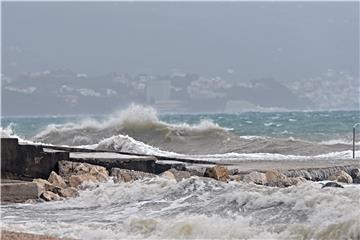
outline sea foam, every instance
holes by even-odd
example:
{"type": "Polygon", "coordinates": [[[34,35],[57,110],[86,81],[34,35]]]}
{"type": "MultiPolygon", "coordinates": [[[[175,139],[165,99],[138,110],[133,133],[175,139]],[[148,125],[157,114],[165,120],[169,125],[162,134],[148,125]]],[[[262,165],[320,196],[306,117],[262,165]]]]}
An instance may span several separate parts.
{"type": "Polygon", "coordinates": [[[10,204],[2,207],[2,222],[4,229],[26,231],[84,239],[117,239],[122,238],[131,239],[148,238],[152,239],[197,238],[227,239],[231,238],[260,239],[358,239],[360,235],[358,200],[360,196],[359,185],[345,185],[345,188],[327,188],[321,189],[321,184],[310,182],[304,183],[298,186],[282,189],[236,182],[224,183],[207,178],[192,177],[177,183],[160,177],[132,182],[115,184],[111,181],[81,192],[80,197],[59,202],[38,203],[33,205],[29,204],[10,204]]]}

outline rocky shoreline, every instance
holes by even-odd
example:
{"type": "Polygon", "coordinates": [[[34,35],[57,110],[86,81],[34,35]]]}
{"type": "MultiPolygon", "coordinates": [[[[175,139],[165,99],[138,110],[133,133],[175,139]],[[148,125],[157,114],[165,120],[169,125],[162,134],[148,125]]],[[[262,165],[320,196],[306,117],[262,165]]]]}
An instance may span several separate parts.
{"type": "MultiPolygon", "coordinates": [[[[157,175],[156,174],[126,169],[112,168],[110,172],[104,167],[86,163],[72,162],[63,160],[59,162],[59,169],[58,173],[52,171],[48,179],[37,178],[32,181],[37,184],[40,194],[40,199],[46,201],[56,201],[79,196],[79,191],[86,189],[89,184],[95,184],[111,180],[115,183],[131,182],[147,178],[165,177],[170,180],[177,182],[193,176],[212,178],[218,181],[227,182],[234,181],[252,184],[262,185],[270,187],[278,187],[282,188],[286,187],[295,186],[311,180],[309,177],[297,176],[293,173],[287,175],[277,170],[266,171],[266,173],[254,171],[244,175],[238,174],[231,174],[231,172],[227,167],[219,165],[206,168],[203,174],[199,172],[189,171],[180,171],[173,168],[157,175]]],[[[341,183],[352,184],[360,184],[360,169],[354,168],[348,172],[342,170],[336,171],[325,180],[331,181],[322,187],[342,187],[341,183]]]]}
{"type": "MultiPolygon", "coordinates": [[[[214,183],[237,188],[259,185],[269,189],[282,192],[281,188],[290,188],[289,191],[300,189],[307,185],[297,186],[308,182],[319,182],[320,187],[315,191],[323,191],[320,189],[330,187],[343,188],[345,184],[360,184],[360,164],[356,161],[342,161],[338,164],[334,161],[330,163],[322,162],[318,166],[313,162],[307,166],[304,162],[300,169],[296,164],[285,163],[286,167],[280,168],[275,167],[268,162],[256,164],[247,169],[242,163],[224,165],[219,163],[207,162],[196,162],[166,159],[159,160],[154,156],[133,156],[129,155],[125,157],[119,153],[103,152],[92,152],[86,149],[73,149],[66,153],[64,149],[56,151],[61,151],[59,155],[54,151],[48,150],[43,155],[44,147],[21,146],[12,148],[19,157],[15,160],[17,164],[24,163],[27,175],[20,176],[18,172],[9,171],[2,175],[1,191],[2,202],[24,202],[38,206],[42,205],[35,205],[40,202],[54,202],[61,205],[61,201],[72,198],[76,202],[80,200],[86,189],[96,188],[109,181],[115,184],[130,184],[142,180],[151,181],[157,178],[166,178],[172,184],[179,186],[185,183],[184,179],[210,179],[214,183]],[[42,164],[46,161],[47,157],[51,157],[52,168],[48,165],[44,169],[42,164]],[[12,190],[3,191],[12,185],[12,190]],[[33,190],[33,197],[28,196],[33,190]],[[263,167],[268,164],[272,167],[263,167]],[[19,194],[14,197],[12,193],[19,194]],[[241,183],[235,185],[230,183],[241,183]]],[[[2,239],[61,239],[56,237],[8,231],[2,228],[2,239]]],[[[7,151],[2,151],[2,164],[7,162],[6,157],[10,156],[3,153],[7,151]]],[[[6,148],[2,145],[2,150],[6,148]]]]}
{"type": "Polygon", "coordinates": [[[246,163],[221,164],[212,162],[154,156],[140,155],[126,153],[54,146],[28,145],[19,144],[17,139],[11,138],[1,138],[1,168],[2,177],[1,188],[2,192],[1,197],[2,202],[20,202],[55,201],[79,196],[79,191],[83,190],[89,183],[96,184],[111,180],[115,183],[131,182],[146,178],[165,177],[177,182],[194,176],[212,178],[218,181],[226,182],[235,181],[272,187],[288,187],[298,185],[307,181],[330,181],[335,183],[324,186],[341,186],[337,183],[360,184],[360,164],[356,161],[340,161],[337,165],[335,161],[326,163],[324,160],[319,167],[315,168],[316,163],[312,162],[307,164],[301,163],[302,168],[296,168],[296,163],[287,168],[273,167],[275,163],[279,166],[279,162],[269,163],[258,162],[253,168],[245,167],[246,163]]]}

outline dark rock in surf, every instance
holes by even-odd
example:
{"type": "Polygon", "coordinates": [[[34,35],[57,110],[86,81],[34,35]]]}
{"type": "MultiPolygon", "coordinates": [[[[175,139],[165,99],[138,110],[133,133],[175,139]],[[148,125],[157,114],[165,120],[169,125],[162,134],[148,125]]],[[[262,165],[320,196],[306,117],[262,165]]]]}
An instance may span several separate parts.
{"type": "Polygon", "coordinates": [[[341,188],[345,188],[343,186],[335,182],[327,182],[326,184],[321,187],[321,188],[332,187],[341,188]]]}
{"type": "Polygon", "coordinates": [[[354,170],[353,168],[350,172],[350,176],[352,177],[353,181],[353,183],[358,184],[360,184],[360,169],[356,168],[354,170]]]}
{"type": "Polygon", "coordinates": [[[238,175],[239,173],[239,169],[233,168],[232,169],[228,169],[229,175],[238,175]]]}

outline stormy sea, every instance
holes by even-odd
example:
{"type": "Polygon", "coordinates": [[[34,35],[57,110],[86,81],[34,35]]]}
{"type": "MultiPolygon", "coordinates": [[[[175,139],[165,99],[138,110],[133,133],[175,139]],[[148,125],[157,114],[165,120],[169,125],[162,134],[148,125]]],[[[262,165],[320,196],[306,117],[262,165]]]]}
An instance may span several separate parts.
{"type": "MultiPolygon", "coordinates": [[[[286,188],[270,187],[239,182],[220,182],[209,178],[193,177],[177,182],[159,177],[141,180],[130,183],[115,183],[111,180],[91,186],[81,192],[79,197],[57,202],[44,202],[33,204],[6,204],[1,207],[1,224],[4,229],[83,239],[137,239],[141,238],[162,239],[186,238],[218,239],[360,239],[360,186],[355,184],[344,184],[344,188],[321,188],[321,183],[309,181],[303,184],[286,188]]],[[[21,143],[38,143],[71,146],[78,146],[95,149],[204,160],[223,162],[274,160],[278,161],[309,160],[327,161],[352,159],[352,126],[360,120],[358,111],[335,111],[255,112],[232,114],[158,114],[154,109],[136,105],[132,105],[127,109],[108,115],[81,116],[1,117],[1,135],[18,137],[21,143]]],[[[356,140],[356,147],[359,148],[360,142],[356,140]]],[[[360,150],[355,153],[360,157],[360,150]]]]}

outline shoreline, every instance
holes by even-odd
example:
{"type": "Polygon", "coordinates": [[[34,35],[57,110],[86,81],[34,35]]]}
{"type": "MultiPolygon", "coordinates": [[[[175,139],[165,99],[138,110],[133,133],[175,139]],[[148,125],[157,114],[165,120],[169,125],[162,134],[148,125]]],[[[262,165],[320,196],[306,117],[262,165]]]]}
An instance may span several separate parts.
{"type": "Polygon", "coordinates": [[[2,240],[71,240],[71,238],[61,238],[53,236],[40,234],[36,234],[24,232],[12,231],[1,229],[1,231],[0,235],[2,240]]]}
{"type": "Polygon", "coordinates": [[[193,176],[208,177],[225,182],[232,181],[245,181],[268,186],[287,187],[305,181],[341,180],[345,183],[360,183],[360,161],[352,159],[346,160],[273,160],[229,161],[225,163],[218,161],[201,161],[186,159],[125,153],[112,151],[101,151],[82,148],[20,144],[17,138],[1,138],[1,175],[1,201],[19,202],[31,199],[57,200],[74,196],[78,196],[78,190],[82,183],[89,181],[96,182],[104,182],[112,177],[122,181],[133,181],[151,176],[171,175],[171,178],[177,180],[193,176]]]}

